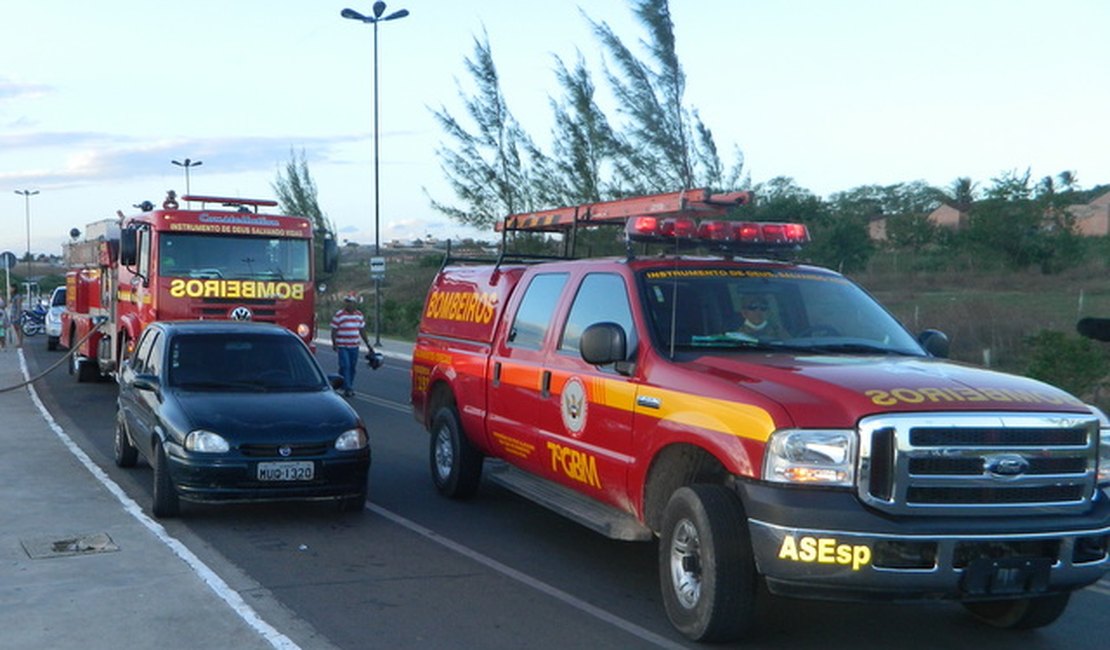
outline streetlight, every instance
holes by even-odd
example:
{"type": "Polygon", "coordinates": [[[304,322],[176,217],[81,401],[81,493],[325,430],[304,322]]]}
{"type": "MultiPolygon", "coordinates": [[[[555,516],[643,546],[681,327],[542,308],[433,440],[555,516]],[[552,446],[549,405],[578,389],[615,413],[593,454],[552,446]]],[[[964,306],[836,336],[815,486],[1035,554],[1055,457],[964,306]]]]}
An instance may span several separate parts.
{"type": "MultiPolygon", "coordinates": [[[[380,0],[372,5],[373,16],[366,16],[347,7],[340,12],[342,17],[373,25],[373,93],[374,97],[373,112],[374,172],[374,191],[375,257],[380,256],[380,213],[379,170],[379,137],[378,104],[379,100],[378,85],[378,23],[398,19],[409,15],[408,9],[401,9],[383,17],[387,4],[380,0]]],[[[375,276],[375,345],[381,345],[381,278],[375,276]]]]}
{"type": "Polygon", "coordinates": [[[190,176],[189,171],[190,167],[196,167],[202,165],[203,161],[193,161],[186,157],[183,162],[175,160],[171,160],[172,164],[183,167],[185,169],[186,191],[185,195],[188,196],[191,194],[190,187],[190,176]]]}
{"type": "Polygon", "coordinates": [[[27,267],[27,276],[26,281],[30,282],[31,272],[30,234],[30,197],[39,194],[39,190],[15,190],[15,193],[24,196],[25,200],[26,229],[27,237],[26,257],[27,267]]]}

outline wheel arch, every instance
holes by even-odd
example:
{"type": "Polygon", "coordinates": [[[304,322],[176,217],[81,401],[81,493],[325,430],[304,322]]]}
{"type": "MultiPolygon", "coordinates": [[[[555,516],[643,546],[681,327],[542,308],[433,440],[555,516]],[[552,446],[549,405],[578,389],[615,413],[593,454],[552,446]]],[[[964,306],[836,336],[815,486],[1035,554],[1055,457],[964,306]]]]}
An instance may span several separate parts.
{"type": "Polygon", "coordinates": [[[644,480],[643,503],[643,515],[644,523],[657,534],[661,530],[663,512],[672,494],[680,488],[698,483],[703,484],[728,485],[733,477],[724,464],[707,449],[689,443],[675,443],[660,449],[653,458],[644,480]]]}

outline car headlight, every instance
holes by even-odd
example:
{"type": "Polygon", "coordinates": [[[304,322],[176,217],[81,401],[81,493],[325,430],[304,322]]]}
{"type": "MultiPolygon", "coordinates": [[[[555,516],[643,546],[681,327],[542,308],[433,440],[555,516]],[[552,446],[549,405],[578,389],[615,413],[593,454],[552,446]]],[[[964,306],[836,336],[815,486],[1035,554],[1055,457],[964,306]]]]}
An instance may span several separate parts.
{"type": "Polygon", "coordinates": [[[201,430],[196,430],[189,433],[185,438],[184,445],[185,449],[192,452],[209,453],[225,453],[229,451],[230,446],[226,439],[218,434],[209,431],[201,430]]]}
{"type": "Polygon", "coordinates": [[[767,447],[763,467],[763,480],[783,483],[850,487],[854,484],[857,432],[850,430],[805,430],[790,429],[774,432],[767,447]]]}
{"type": "Polygon", "coordinates": [[[368,444],[368,439],[365,431],[360,428],[356,428],[346,431],[338,437],[335,443],[335,448],[340,451],[352,451],[365,448],[368,444]]]}

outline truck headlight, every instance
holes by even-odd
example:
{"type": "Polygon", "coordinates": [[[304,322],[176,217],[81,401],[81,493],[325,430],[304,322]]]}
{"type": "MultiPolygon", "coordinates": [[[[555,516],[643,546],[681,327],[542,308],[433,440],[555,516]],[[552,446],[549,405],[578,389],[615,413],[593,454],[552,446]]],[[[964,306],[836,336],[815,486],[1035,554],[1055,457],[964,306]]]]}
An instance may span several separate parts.
{"type": "Polygon", "coordinates": [[[1097,483],[1101,486],[1110,486],[1110,418],[1098,408],[1090,405],[1087,405],[1098,418],[1100,424],[1098,458],[1097,483]]]}
{"type": "Polygon", "coordinates": [[[852,430],[808,430],[788,429],[775,432],[769,441],[763,464],[763,480],[783,483],[849,487],[854,486],[857,442],[856,432],[852,430]]]}

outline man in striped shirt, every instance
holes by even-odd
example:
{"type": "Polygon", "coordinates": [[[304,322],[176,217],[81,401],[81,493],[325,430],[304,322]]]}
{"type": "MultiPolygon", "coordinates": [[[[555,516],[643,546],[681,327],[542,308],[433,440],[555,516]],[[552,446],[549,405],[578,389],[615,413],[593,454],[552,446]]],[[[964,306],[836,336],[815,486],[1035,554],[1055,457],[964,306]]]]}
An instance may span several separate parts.
{"type": "Polygon", "coordinates": [[[343,308],[335,313],[330,324],[331,342],[338,355],[338,370],[344,381],[342,393],[346,398],[354,395],[353,385],[359,354],[360,339],[369,348],[371,355],[374,351],[365,330],[365,320],[363,315],[356,307],[356,296],[349,295],[344,298],[343,308]]]}

